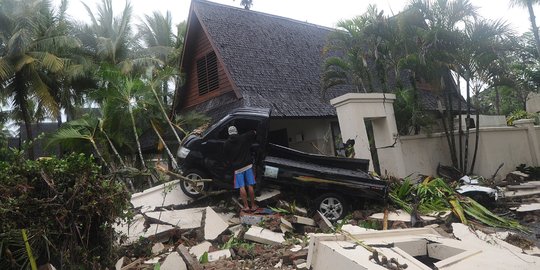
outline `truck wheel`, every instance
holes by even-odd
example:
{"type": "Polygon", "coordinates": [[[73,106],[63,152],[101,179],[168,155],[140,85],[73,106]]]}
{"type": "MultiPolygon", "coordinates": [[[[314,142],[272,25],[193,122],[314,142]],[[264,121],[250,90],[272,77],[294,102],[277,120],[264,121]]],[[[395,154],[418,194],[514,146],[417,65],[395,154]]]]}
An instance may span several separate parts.
{"type": "MultiPolygon", "coordinates": [[[[182,181],[181,179],[181,188],[185,195],[186,194],[188,197],[193,198],[197,198],[202,196],[202,192],[208,190],[208,186],[209,186],[207,182],[198,182],[197,184],[193,184],[187,181],[182,181]]],[[[190,169],[185,172],[184,175],[186,178],[194,180],[206,179],[207,177],[205,173],[199,170],[194,169],[190,169]]]]}
{"type": "Polygon", "coordinates": [[[338,194],[334,193],[327,193],[318,197],[315,201],[315,205],[317,210],[326,217],[329,221],[334,222],[343,218],[346,214],[348,208],[344,197],[338,194]]]}

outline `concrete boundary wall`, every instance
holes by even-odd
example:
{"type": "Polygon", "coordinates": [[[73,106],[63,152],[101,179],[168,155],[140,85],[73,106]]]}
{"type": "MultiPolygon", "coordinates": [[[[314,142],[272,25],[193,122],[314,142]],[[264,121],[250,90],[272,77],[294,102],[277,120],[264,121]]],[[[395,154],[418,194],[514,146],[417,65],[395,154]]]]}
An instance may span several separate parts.
{"type": "MultiPolygon", "coordinates": [[[[438,164],[447,165],[452,165],[448,143],[444,133],[435,133],[427,135],[403,136],[398,137],[393,107],[394,95],[377,93],[350,93],[331,100],[331,104],[336,107],[343,139],[356,139],[355,149],[357,158],[366,158],[372,160],[369,150],[369,146],[364,119],[372,120],[376,148],[382,173],[398,177],[403,177],[416,174],[435,175],[438,164]]],[[[515,120],[515,126],[509,127],[480,127],[478,151],[473,173],[488,178],[492,176],[500,165],[504,163],[498,174],[499,178],[516,169],[518,165],[540,166],[540,127],[535,127],[532,119],[515,120]]],[[[474,152],[476,133],[475,129],[470,129],[469,142],[468,169],[470,167],[474,152]]],[[[459,144],[459,139],[456,131],[455,143],[459,144]]],[[[464,149],[465,140],[463,136],[462,144],[464,149]]]]}
{"type": "MultiPolygon", "coordinates": [[[[504,176],[508,173],[515,170],[516,166],[522,163],[529,165],[533,165],[533,159],[531,153],[532,146],[528,139],[528,130],[524,127],[494,127],[490,128],[480,128],[480,139],[474,173],[486,177],[491,177],[502,162],[504,164],[498,174],[499,177],[504,176]]],[[[436,170],[439,163],[443,165],[451,165],[450,153],[446,137],[444,133],[436,133],[429,135],[400,136],[405,166],[406,175],[413,174],[417,174],[436,175],[436,170]]],[[[472,159],[476,137],[475,129],[470,131],[469,152],[469,164],[472,159]]],[[[458,143],[458,136],[455,136],[456,143],[458,143]]]]}

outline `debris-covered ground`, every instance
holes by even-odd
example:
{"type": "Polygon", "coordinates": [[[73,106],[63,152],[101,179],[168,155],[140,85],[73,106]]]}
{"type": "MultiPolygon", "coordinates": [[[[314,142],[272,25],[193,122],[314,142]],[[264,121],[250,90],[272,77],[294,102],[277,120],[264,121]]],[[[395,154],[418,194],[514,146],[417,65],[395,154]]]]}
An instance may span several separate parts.
{"type": "MultiPolygon", "coordinates": [[[[156,269],[157,264],[162,269],[308,269],[309,240],[313,233],[328,233],[352,235],[370,230],[396,230],[414,227],[432,227],[442,236],[454,238],[452,223],[457,222],[466,223],[482,233],[521,248],[524,254],[540,256],[539,243],[540,183],[522,173],[513,172],[503,182],[497,183],[499,198],[495,201],[481,203],[491,210],[485,209],[488,214],[475,212],[481,206],[467,207],[468,199],[456,193],[444,194],[448,205],[442,205],[434,199],[437,195],[419,193],[426,192],[421,185],[431,183],[431,180],[420,181],[415,190],[407,190],[407,194],[422,196],[421,200],[407,202],[407,195],[399,203],[379,204],[367,202],[361,205],[353,205],[351,212],[343,219],[333,224],[319,213],[308,208],[305,201],[299,200],[292,194],[277,190],[263,190],[258,198],[259,210],[249,213],[241,212],[236,193],[227,193],[194,201],[186,198],[175,181],[133,195],[132,202],[137,212],[129,224],[118,225],[117,231],[124,234],[122,243],[125,256],[119,259],[116,269],[156,269]],[[459,211],[453,199],[461,202],[459,211]],[[426,207],[435,211],[425,211],[426,207]]],[[[444,189],[439,186],[433,189],[444,193],[444,189]]],[[[388,269],[402,269],[396,264],[388,269]]],[[[433,186],[441,184],[433,181],[433,186]]],[[[398,187],[403,189],[411,187],[398,187]]]]}

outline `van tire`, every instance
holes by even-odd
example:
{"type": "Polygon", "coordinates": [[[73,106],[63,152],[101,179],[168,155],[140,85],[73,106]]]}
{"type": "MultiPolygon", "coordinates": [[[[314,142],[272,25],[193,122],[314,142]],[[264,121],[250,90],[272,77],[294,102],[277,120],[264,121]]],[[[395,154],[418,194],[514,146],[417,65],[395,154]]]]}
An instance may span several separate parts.
{"type": "MultiPolygon", "coordinates": [[[[180,185],[182,190],[184,194],[191,198],[195,199],[201,197],[205,191],[209,189],[209,182],[200,182],[195,186],[187,181],[180,180],[180,185]]],[[[184,174],[185,177],[196,180],[203,179],[208,179],[207,174],[197,169],[188,169],[184,174]]]]}

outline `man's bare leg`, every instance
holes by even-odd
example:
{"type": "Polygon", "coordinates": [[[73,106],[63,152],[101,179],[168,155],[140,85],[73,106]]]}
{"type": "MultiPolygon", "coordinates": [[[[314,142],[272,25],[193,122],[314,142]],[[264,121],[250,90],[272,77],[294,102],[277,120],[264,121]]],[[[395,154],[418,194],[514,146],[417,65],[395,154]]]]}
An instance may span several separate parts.
{"type": "Polygon", "coordinates": [[[255,198],[254,189],[252,185],[249,185],[248,188],[248,190],[252,207],[250,207],[252,208],[250,209],[254,211],[258,209],[258,207],[255,203],[255,198]]]}
{"type": "Polygon", "coordinates": [[[241,187],[240,190],[240,196],[242,200],[244,208],[241,210],[246,211],[244,210],[249,210],[249,206],[248,204],[246,191],[245,187],[241,187]]]}

